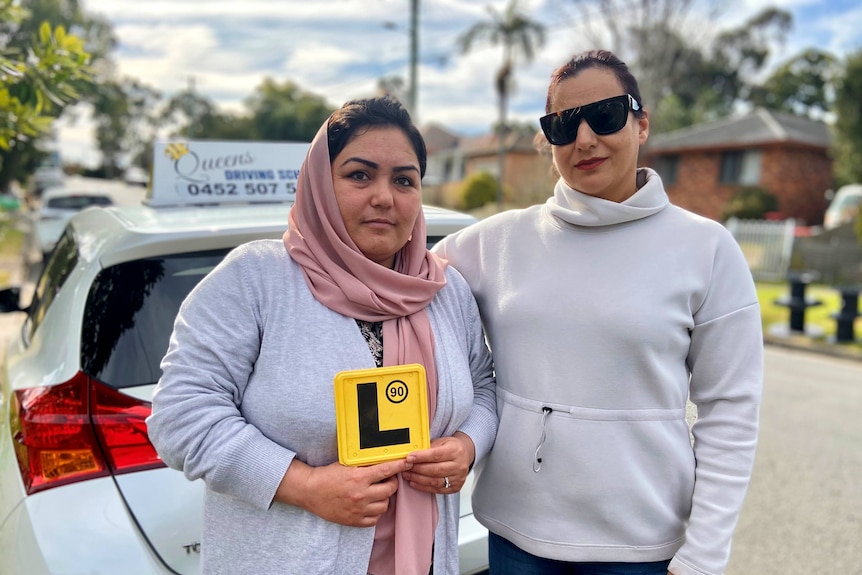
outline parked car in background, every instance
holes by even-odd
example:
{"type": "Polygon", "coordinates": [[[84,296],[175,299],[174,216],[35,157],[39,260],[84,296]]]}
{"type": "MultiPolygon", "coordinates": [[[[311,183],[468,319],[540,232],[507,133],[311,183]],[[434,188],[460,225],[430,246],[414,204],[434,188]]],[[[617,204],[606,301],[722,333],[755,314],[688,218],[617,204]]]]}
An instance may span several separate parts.
{"type": "MultiPolygon", "coordinates": [[[[83,210],[72,217],[44,266],[20,332],[9,344],[0,372],[0,570],[4,575],[115,574],[194,574],[199,572],[204,486],[165,466],[148,440],[145,422],[178,307],[193,287],[236,245],[258,238],[282,238],[292,201],[273,203],[262,195],[263,203],[126,206],[83,210]]],[[[487,531],[472,517],[469,480],[462,491],[459,541],[462,573],[477,573],[487,568],[487,531]]],[[[429,244],[476,221],[469,215],[425,206],[429,244]]],[[[0,309],[15,312],[20,291],[14,288],[0,292],[0,309]]]]}
{"type": "Polygon", "coordinates": [[[31,222],[32,236],[32,247],[45,260],[53,249],[69,219],[76,213],[90,207],[106,207],[114,205],[133,205],[141,202],[145,195],[141,188],[131,186],[121,181],[103,180],[91,178],[73,178],[67,179],[63,185],[48,188],[44,191],[40,200],[35,204],[31,222]]]}
{"type": "Polygon", "coordinates": [[[123,175],[123,179],[128,185],[146,187],[149,183],[149,176],[146,170],[136,166],[131,166],[126,169],[123,175]]]}
{"type": "Polygon", "coordinates": [[[825,213],[823,226],[825,230],[830,230],[845,224],[852,222],[859,213],[862,205],[862,184],[851,184],[843,186],[836,192],[825,213]]]}
{"type": "Polygon", "coordinates": [[[106,207],[114,204],[109,196],[98,192],[81,192],[61,187],[50,188],[44,193],[33,221],[33,234],[37,249],[42,255],[43,260],[47,260],[48,256],[53,249],[68,221],[74,214],[88,207],[106,207]]]}
{"type": "Polygon", "coordinates": [[[35,170],[31,178],[29,195],[38,199],[46,189],[63,185],[66,180],[66,176],[63,170],[61,158],[59,152],[54,151],[48,154],[39,166],[35,170]]]}

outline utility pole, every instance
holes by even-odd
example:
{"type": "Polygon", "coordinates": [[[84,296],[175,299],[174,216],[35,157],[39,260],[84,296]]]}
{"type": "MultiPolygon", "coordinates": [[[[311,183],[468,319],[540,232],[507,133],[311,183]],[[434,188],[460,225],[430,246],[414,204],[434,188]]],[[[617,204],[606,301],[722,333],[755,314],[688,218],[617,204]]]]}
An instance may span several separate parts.
{"type": "Polygon", "coordinates": [[[189,107],[187,111],[189,115],[189,125],[187,131],[187,135],[188,139],[193,139],[195,125],[198,121],[197,112],[194,105],[195,101],[196,81],[194,75],[189,75],[187,79],[187,89],[189,96],[189,107]]]}
{"type": "Polygon", "coordinates": [[[409,73],[408,102],[408,107],[414,123],[418,123],[417,90],[418,59],[419,49],[418,45],[419,25],[419,0],[411,0],[410,44],[410,68],[409,73]]]}

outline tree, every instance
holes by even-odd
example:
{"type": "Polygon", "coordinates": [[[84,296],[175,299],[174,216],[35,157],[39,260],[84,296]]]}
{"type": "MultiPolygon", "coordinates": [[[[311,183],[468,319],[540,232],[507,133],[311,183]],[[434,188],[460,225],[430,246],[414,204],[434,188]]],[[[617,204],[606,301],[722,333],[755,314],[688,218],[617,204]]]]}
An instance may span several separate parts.
{"type": "MultiPolygon", "coordinates": [[[[40,25],[38,34],[25,49],[4,43],[0,55],[0,148],[5,154],[0,157],[0,170],[15,147],[40,136],[49,130],[52,122],[65,105],[80,98],[74,82],[88,78],[87,64],[89,57],[80,38],[67,34],[62,24],[53,28],[47,21],[40,25]]],[[[6,2],[0,6],[0,19],[8,26],[11,21],[22,21],[27,13],[6,2]]],[[[10,39],[12,34],[0,34],[0,41],[10,39]]],[[[0,182],[4,190],[9,179],[0,182]]]]}
{"type": "Polygon", "coordinates": [[[721,3],[716,0],[645,0],[634,3],[624,0],[571,0],[581,10],[578,22],[584,25],[586,37],[595,45],[609,47],[615,54],[628,63],[638,80],[644,106],[651,112],[651,131],[657,133],[719,118],[731,113],[738,99],[747,99],[751,84],[766,63],[775,44],[781,42],[792,23],[792,16],[784,11],[770,8],[762,11],[739,27],[714,36],[709,22],[720,14],[721,3]]]}
{"type": "Polygon", "coordinates": [[[211,120],[217,113],[216,105],[209,99],[197,93],[195,89],[193,80],[190,80],[188,87],[171,97],[166,103],[158,119],[160,125],[174,125],[173,133],[191,138],[206,132],[206,137],[212,137],[211,130],[207,130],[206,124],[212,124],[211,120]]]}
{"type": "Polygon", "coordinates": [[[835,128],[834,150],[836,179],[838,184],[862,183],[862,49],[847,57],[840,75],[836,83],[834,112],[836,117],[835,128]]]}
{"type": "Polygon", "coordinates": [[[172,135],[193,139],[233,140],[252,139],[250,121],[247,117],[221,112],[213,101],[197,92],[191,82],[188,88],[171,97],[166,103],[156,122],[161,127],[170,126],[172,135]]]}
{"type": "Polygon", "coordinates": [[[106,21],[86,15],[76,0],[0,0],[0,112],[0,190],[6,190],[13,179],[22,180],[43,153],[35,145],[49,133],[52,122],[70,106],[94,92],[93,71],[110,64],[104,59],[114,45],[113,33],[106,21]]]}
{"type": "Polygon", "coordinates": [[[744,187],[737,192],[726,204],[723,209],[722,219],[726,220],[732,217],[740,219],[762,219],[770,212],[776,212],[779,208],[778,198],[766,190],[758,187],[744,187]]]}
{"type": "Polygon", "coordinates": [[[2,83],[0,90],[0,109],[2,113],[0,127],[0,148],[8,151],[18,141],[36,137],[47,131],[54,118],[53,113],[67,104],[78,99],[79,95],[73,84],[74,80],[85,78],[87,74],[85,67],[88,57],[79,38],[68,35],[62,25],[54,29],[46,22],[41,26],[38,37],[27,54],[21,54],[16,50],[7,51],[8,56],[0,56],[0,79],[2,83]]]}
{"type": "Polygon", "coordinates": [[[390,96],[402,102],[405,102],[409,100],[404,80],[401,76],[395,75],[390,75],[379,79],[377,85],[377,93],[381,96],[390,96]]]}
{"type": "MultiPolygon", "coordinates": [[[[650,111],[651,131],[657,133],[676,129],[722,117],[731,110],[739,90],[738,79],[734,74],[704,55],[699,49],[690,47],[682,37],[672,31],[667,31],[666,36],[676,36],[676,46],[672,63],[672,68],[678,76],[672,83],[661,88],[661,97],[651,105],[647,99],[654,96],[643,96],[644,89],[648,89],[649,83],[639,82],[646,107],[650,111]]],[[[670,41],[666,39],[666,46],[670,46],[670,41]]]]}
{"type": "Polygon", "coordinates": [[[491,6],[487,7],[490,19],[475,24],[458,39],[463,53],[468,53],[479,40],[486,40],[493,46],[502,45],[503,53],[502,64],[495,78],[495,85],[498,96],[498,166],[497,203],[500,210],[503,205],[503,180],[505,167],[508,100],[515,66],[515,58],[519,54],[529,61],[534,57],[535,49],[542,46],[545,40],[545,30],[543,25],[531,19],[520,10],[518,0],[510,0],[501,14],[491,6]]]}
{"type": "Polygon", "coordinates": [[[269,141],[298,141],[311,142],[320,126],[334,110],[322,97],[303,91],[295,83],[288,81],[281,84],[267,77],[244,102],[245,111],[241,114],[222,113],[211,100],[198,94],[191,86],[168,100],[159,120],[161,124],[177,126],[175,134],[189,138],[207,139],[269,141]]]}
{"type": "Polygon", "coordinates": [[[107,178],[118,176],[121,157],[128,156],[133,158],[145,147],[153,132],[154,122],[152,112],[159,99],[159,94],[150,88],[133,79],[128,79],[123,81],[109,80],[100,85],[100,89],[92,99],[97,144],[102,156],[102,169],[107,178]]]}
{"type": "MultiPolygon", "coordinates": [[[[110,24],[105,18],[87,13],[83,8],[79,0],[12,0],[12,4],[19,3],[25,15],[18,23],[0,22],[0,30],[8,42],[9,47],[24,48],[30,45],[32,38],[39,30],[43,22],[47,22],[53,29],[61,25],[70,33],[80,38],[84,44],[84,48],[90,56],[90,67],[111,67],[109,56],[117,43],[110,24]]],[[[10,0],[0,0],[0,5],[8,5],[10,0]]]]}
{"type": "Polygon", "coordinates": [[[476,172],[468,176],[461,186],[460,208],[470,210],[479,208],[490,202],[494,201],[496,196],[497,184],[496,178],[487,172],[476,172]]]}
{"type": "Polygon", "coordinates": [[[691,54],[686,54],[683,49],[692,46],[704,45],[708,40],[706,28],[695,23],[698,16],[709,18],[718,15],[721,4],[718,0],[644,0],[636,3],[625,0],[571,0],[579,12],[578,23],[583,26],[583,33],[594,46],[605,46],[627,63],[638,78],[644,105],[649,109],[654,109],[663,97],[674,92],[673,87],[676,79],[683,75],[680,71],[681,64],[690,63],[691,54]]]}
{"type": "Polygon", "coordinates": [[[741,79],[750,78],[759,72],[767,62],[774,46],[783,43],[787,32],[792,28],[792,14],[776,8],[765,8],[740,26],[720,34],[714,43],[713,49],[717,54],[715,59],[729,70],[737,70],[741,79]]]}
{"type": "Polygon", "coordinates": [[[310,142],[316,134],[321,125],[334,110],[322,97],[305,91],[293,82],[287,81],[281,84],[267,77],[245,101],[251,120],[251,136],[255,139],[269,141],[282,141],[289,140],[310,142]]]}
{"type": "Polygon", "coordinates": [[[753,87],[750,98],[751,103],[770,109],[802,115],[812,115],[812,113],[825,113],[831,109],[831,92],[836,70],[837,60],[829,53],[813,48],[809,48],[780,65],[770,77],[761,85],[753,87]]]}

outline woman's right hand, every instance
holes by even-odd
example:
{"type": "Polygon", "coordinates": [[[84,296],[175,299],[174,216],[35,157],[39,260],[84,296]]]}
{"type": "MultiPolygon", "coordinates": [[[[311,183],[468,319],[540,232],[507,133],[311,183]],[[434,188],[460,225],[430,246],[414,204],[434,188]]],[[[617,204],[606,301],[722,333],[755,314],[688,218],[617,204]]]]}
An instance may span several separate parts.
{"type": "Polygon", "coordinates": [[[369,527],[376,525],[379,517],[387,511],[389,499],[397,490],[397,474],[410,469],[412,465],[401,459],[365,467],[350,467],[335,463],[320,467],[312,467],[294,458],[277,490],[274,501],[300,507],[328,521],[348,526],[369,527]]]}

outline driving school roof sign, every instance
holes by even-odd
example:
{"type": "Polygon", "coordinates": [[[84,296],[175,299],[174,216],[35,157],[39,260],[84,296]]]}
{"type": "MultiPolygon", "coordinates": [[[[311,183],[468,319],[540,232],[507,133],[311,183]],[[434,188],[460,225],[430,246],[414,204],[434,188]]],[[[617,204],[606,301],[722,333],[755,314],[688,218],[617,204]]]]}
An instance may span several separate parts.
{"type": "Polygon", "coordinates": [[[153,206],[272,202],[294,201],[300,167],[308,151],[309,144],[292,142],[200,141],[158,141],[154,143],[153,179],[147,203],[153,206]]]}

